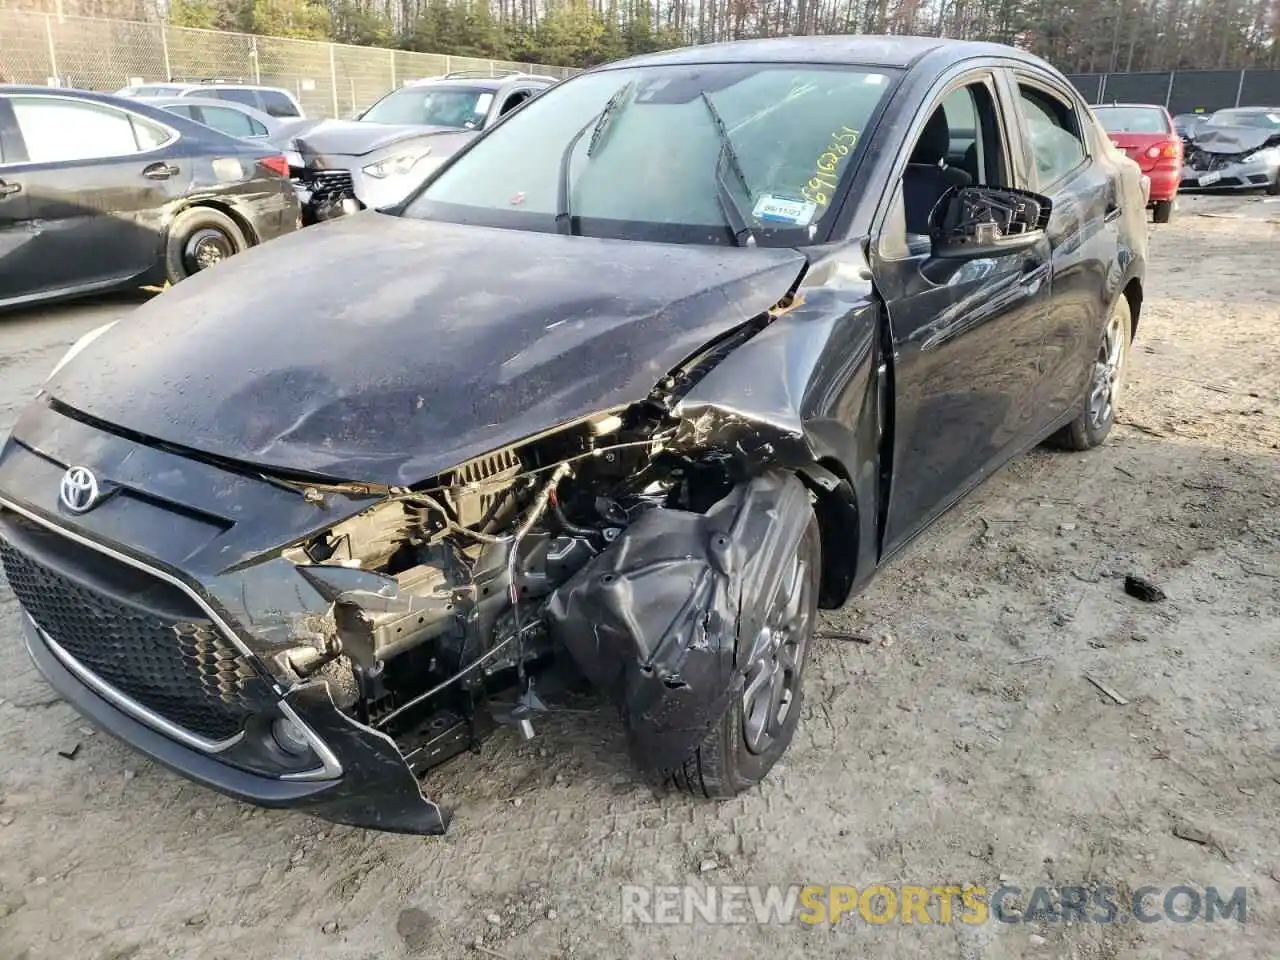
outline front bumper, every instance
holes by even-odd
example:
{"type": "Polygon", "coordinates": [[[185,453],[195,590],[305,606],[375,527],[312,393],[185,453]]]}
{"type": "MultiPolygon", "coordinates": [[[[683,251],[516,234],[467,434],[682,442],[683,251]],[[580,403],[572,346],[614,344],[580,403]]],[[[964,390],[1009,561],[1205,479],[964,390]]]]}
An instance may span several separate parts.
{"type": "Polygon", "coordinates": [[[421,175],[395,176],[383,178],[370,177],[362,168],[372,162],[367,158],[337,156],[315,157],[302,171],[296,171],[293,181],[307,223],[314,223],[371,208],[378,209],[400,204],[421,182],[430,171],[426,167],[421,175]]]}
{"type": "Polygon", "coordinates": [[[447,812],[423,798],[416,782],[388,737],[385,743],[368,742],[368,734],[335,709],[324,690],[299,691],[285,699],[330,746],[343,764],[344,774],[334,781],[291,781],[255,774],[229,765],[209,755],[182,744],[134,718],[93,690],[55,653],[48,637],[29,616],[22,616],[27,650],[37,668],[58,694],[95,725],[140,753],[192,781],[241,801],[268,808],[298,808],[332,822],[387,831],[414,834],[441,834],[448,828],[447,812]]]}
{"type": "Polygon", "coordinates": [[[1280,154],[1246,161],[1236,162],[1217,157],[1210,159],[1208,167],[1184,165],[1181,175],[1181,190],[1245,190],[1265,188],[1276,183],[1280,173],[1280,154]]]}
{"type": "MultiPolygon", "coordinates": [[[[12,590],[22,604],[26,645],[34,662],[56,691],[89,719],[136,750],[196,782],[246,802],[269,807],[295,807],[332,822],[402,833],[440,834],[447,828],[448,814],[424,795],[396,741],[340,711],[322,679],[285,687],[267,671],[255,632],[252,650],[233,623],[269,630],[276,625],[265,610],[280,610],[283,598],[301,596],[300,583],[264,578],[260,567],[249,571],[249,579],[229,578],[225,590],[243,603],[237,607],[212,589],[221,579],[204,579],[174,561],[206,537],[163,504],[205,504],[231,480],[207,465],[186,461],[186,471],[171,470],[178,458],[99,433],[76,421],[60,418],[36,404],[20,422],[14,434],[39,436],[55,448],[61,440],[80,450],[94,436],[103,459],[143,463],[136,476],[121,465],[102,475],[112,492],[82,517],[70,518],[56,506],[57,478],[65,468],[12,437],[0,453],[0,551],[12,590]],[[283,717],[305,732],[311,751],[291,758],[281,751],[271,726],[283,717]],[[57,439],[40,429],[56,422],[64,433],[57,439]],[[179,487],[156,487],[166,476],[179,487]],[[218,725],[229,717],[235,722],[231,731],[218,725]]],[[[273,499],[277,488],[256,486],[268,513],[283,517],[290,501],[273,499]]]]}

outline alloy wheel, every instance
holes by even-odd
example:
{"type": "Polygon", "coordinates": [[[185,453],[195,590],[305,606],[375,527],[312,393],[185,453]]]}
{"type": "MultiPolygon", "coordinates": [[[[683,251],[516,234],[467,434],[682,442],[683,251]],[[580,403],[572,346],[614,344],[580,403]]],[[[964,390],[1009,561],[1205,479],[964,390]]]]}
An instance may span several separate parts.
{"type": "Polygon", "coordinates": [[[1093,382],[1089,399],[1090,422],[1095,429],[1105,425],[1113,415],[1118,402],[1123,378],[1127,345],[1124,327],[1119,313],[1113,312],[1106,329],[1094,367],[1093,382]]]}
{"type": "Polygon", "coordinates": [[[779,735],[795,702],[800,683],[800,672],[808,630],[811,584],[806,563],[797,552],[770,603],[762,626],[753,640],[747,666],[742,702],[744,740],[749,751],[757,755],[766,752],[779,735]]]}

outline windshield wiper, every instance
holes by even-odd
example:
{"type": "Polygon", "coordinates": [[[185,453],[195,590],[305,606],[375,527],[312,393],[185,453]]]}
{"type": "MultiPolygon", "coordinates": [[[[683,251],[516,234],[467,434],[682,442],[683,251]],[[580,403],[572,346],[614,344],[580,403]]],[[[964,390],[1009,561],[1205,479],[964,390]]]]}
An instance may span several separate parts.
{"type": "Polygon", "coordinates": [[[600,139],[611,118],[635,81],[629,81],[617,90],[608,100],[601,111],[584,125],[572,138],[562,155],[559,168],[557,204],[555,223],[558,233],[575,234],[570,207],[571,185],[570,181],[572,158],[577,145],[590,129],[591,133],[586,156],[591,157],[599,145],[600,139]]]}
{"type": "Polygon", "coordinates": [[[717,200],[723,215],[732,232],[734,244],[740,246],[756,246],[756,237],[745,214],[734,197],[725,176],[725,165],[730,167],[748,198],[752,197],[752,191],[741,166],[726,125],[707,93],[703,91],[700,95],[710,114],[721,146],[716,165],[717,200]]]}

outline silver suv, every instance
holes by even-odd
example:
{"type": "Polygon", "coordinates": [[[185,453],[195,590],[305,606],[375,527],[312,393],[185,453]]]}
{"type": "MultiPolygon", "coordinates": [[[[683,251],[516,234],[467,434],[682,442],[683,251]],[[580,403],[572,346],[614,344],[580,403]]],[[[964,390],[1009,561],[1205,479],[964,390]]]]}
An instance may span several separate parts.
{"type": "Polygon", "coordinates": [[[360,121],[400,125],[437,126],[476,131],[482,130],[532,97],[558,82],[555,77],[515,72],[493,74],[482,71],[460,71],[413,81],[385,95],[357,117],[360,121]]]}

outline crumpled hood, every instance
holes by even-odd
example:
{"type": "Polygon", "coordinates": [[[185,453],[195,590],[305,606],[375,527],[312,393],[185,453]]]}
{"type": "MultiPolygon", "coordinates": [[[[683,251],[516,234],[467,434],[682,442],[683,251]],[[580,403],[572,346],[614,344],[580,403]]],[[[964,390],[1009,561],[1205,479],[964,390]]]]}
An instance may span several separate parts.
{"type": "Polygon", "coordinates": [[[319,120],[309,123],[291,125],[271,139],[274,144],[282,148],[287,146],[289,141],[296,141],[301,152],[324,155],[362,156],[406,140],[450,134],[467,137],[474,136],[474,132],[442,126],[394,125],[360,121],[334,120],[319,120]]]}
{"type": "Polygon", "coordinates": [[[154,439],[269,468],[396,485],[417,483],[469,459],[562,423],[645,398],[659,379],[699,347],[773,306],[790,289],[807,261],[795,250],[638,243],[413,220],[367,211],[288,235],[187,279],[138,309],[84,349],[45,386],[53,397],[76,410],[154,439]]]}
{"type": "Polygon", "coordinates": [[[1232,155],[1258,149],[1266,145],[1271,141],[1275,144],[1280,144],[1280,132],[1250,127],[1205,125],[1196,129],[1193,133],[1193,143],[1196,148],[1208,153],[1232,155]]]}

